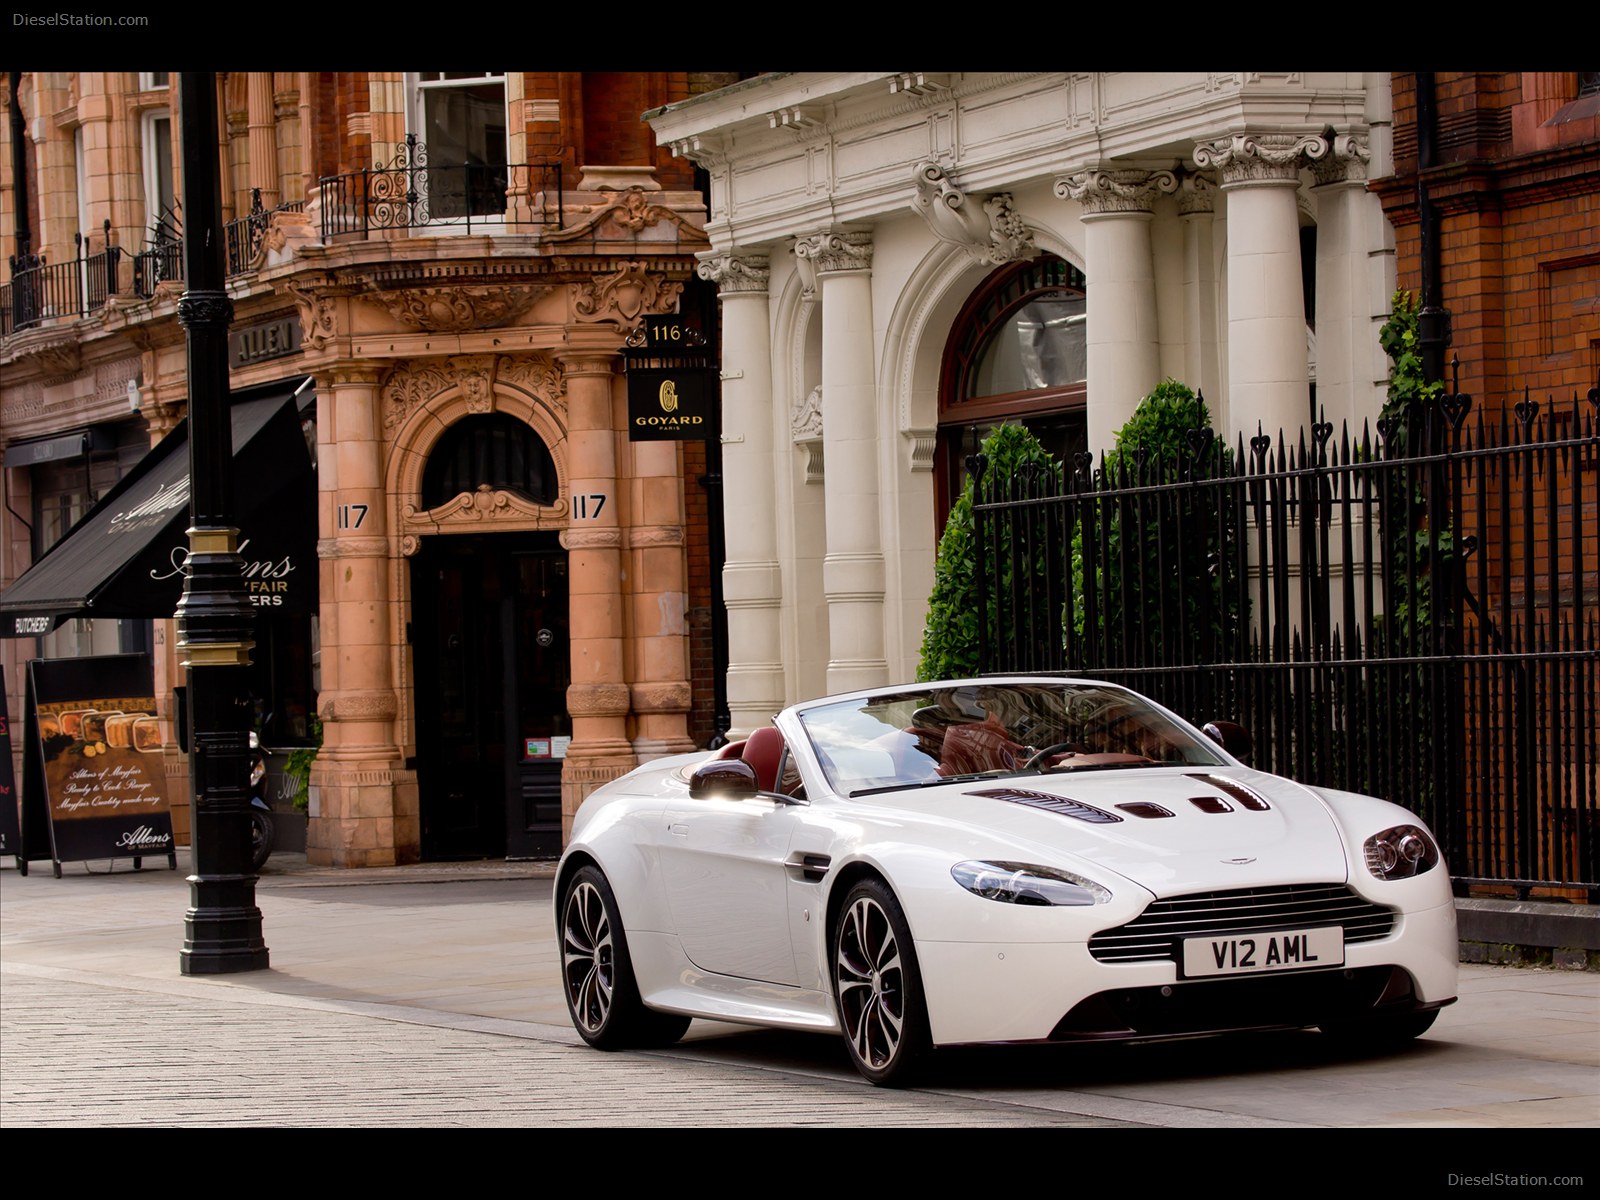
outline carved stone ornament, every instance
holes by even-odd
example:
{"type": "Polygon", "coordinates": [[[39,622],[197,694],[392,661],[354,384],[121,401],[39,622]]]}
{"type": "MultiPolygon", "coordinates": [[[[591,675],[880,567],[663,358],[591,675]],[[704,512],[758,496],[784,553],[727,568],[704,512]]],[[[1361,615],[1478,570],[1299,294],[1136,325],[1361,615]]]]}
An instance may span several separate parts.
{"type": "Polygon", "coordinates": [[[628,684],[620,683],[601,683],[573,684],[569,686],[566,697],[568,714],[576,716],[622,716],[628,713],[631,699],[628,684]]]}
{"type": "Polygon", "coordinates": [[[464,397],[468,411],[474,414],[486,414],[493,408],[495,358],[488,355],[454,357],[448,360],[449,364],[457,373],[457,381],[464,397]]]}
{"type": "Polygon", "coordinates": [[[361,298],[385,310],[391,317],[410,328],[424,332],[455,332],[499,327],[518,317],[552,289],[547,285],[500,285],[489,287],[447,287],[382,290],[371,285],[361,298]]]}
{"type": "Polygon", "coordinates": [[[981,214],[955,183],[941,163],[930,160],[918,164],[912,172],[916,191],[911,207],[923,217],[937,238],[964,249],[975,262],[985,265],[999,265],[1030,254],[1034,251],[1031,233],[1014,208],[1011,196],[1007,193],[994,194],[981,203],[981,214]]]}
{"type": "Polygon", "coordinates": [[[434,509],[422,511],[409,502],[402,507],[402,518],[406,525],[430,524],[440,529],[504,521],[514,521],[520,524],[560,522],[566,519],[567,502],[562,498],[547,506],[540,505],[508,491],[498,490],[487,484],[481,484],[472,492],[462,493],[434,509]]]}
{"type": "Polygon", "coordinates": [[[496,378],[533,395],[543,401],[548,408],[555,410],[560,404],[564,391],[564,377],[560,364],[541,356],[501,356],[496,366],[496,378]]]}
{"type": "Polygon", "coordinates": [[[1329,147],[1327,140],[1316,135],[1270,134],[1239,134],[1231,137],[1197,145],[1193,154],[1194,162],[1201,168],[1214,168],[1221,171],[1224,186],[1236,184],[1297,182],[1300,167],[1327,155],[1329,147]]]}
{"type": "Polygon", "coordinates": [[[398,713],[398,702],[393,691],[385,690],[324,692],[319,699],[318,714],[323,721],[392,721],[398,713]]]}
{"type": "Polygon", "coordinates": [[[438,365],[414,366],[407,363],[398,366],[390,373],[382,389],[385,429],[395,429],[402,425],[413,410],[427,403],[451,386],[451,376],[438,365]]]}
{"type": "Polygon", "coordinates": [[[791,430],[795,441],[813,438],[821,438],[823,433],[822,387],[819,383],[795,409],[791,418],[791,430]]]}
{"type": "Polygon", "coordinates": [[[74,332],[73,340],[24,347],[20,356],[31,362],[46,384],[53,384],[66,381],[76,376],[80,369],[81,361],[80,345],[74,332]]]}
{"type": "Polygon", "coordinates": [[[1116,170],[1093,169],[1061,178],[1055,183],[1054,191],[1059,198],[1076,200],[1082,204],[1086,215],[1151,213],[1157,196],[1177,191],[1177,177],[1172,171],[1116,170]]]}
{"type": "Polygon", "coordinates": [[[1207,177],[1186,172],[1181,179],[1176,194],[1179,216],[1186,216],[1210,214],[1214,212],[1217,185],[1207,177]]]}
{"type": "Polygon", "coordinates": [[[644,229],[666,222],[675,226],[679,237],[685,240],[705,242],[709,239],[705,231],[692,225],[681,215],[669,206],[653,202],[645,188],[635,186],[621,191],[604,190],[602,194],[605,199],[590,207],[588,215],[581,220],[554,233],[545,235],[545,241],[560,243],[604,236],[603,227],[608,224],[614,225],[626,235],[636,234],[644,229]]]}
{"type": "Polygon", "coordinates": [[[1323,158],[1314,162],[1312,170],[1317,185],[1364,181],[1367,176],[1367,164],[1372,156],[1368,139],[1351,135],[1335,135],[1328,138],[1329,150],[1323,158]]]}
{"type": "Polygon", "coordinates": [[[794,249],[797,257],[812,266],[818,275],[829,273],[870,270],[874,246],[869,232],[825,232],[798,238],[794,249]]]}
{"type": "Polygon", "coordinates": [[[572,285],[574,312],[580,322],[611,321],[631,325],[643,315],[674,312],[683,287],[682,282],[669,282],[662,275],[646,272],[643,262],[626,262],[615,273],[590,281],[572,285]]]}
{"type": "Polygon", "coordinates": [[[336,335],[335,307],[331,296],[319,293],[314,293],[291,283],[286,288],[295,300],[299,311],[303,344],[319,352],[336,335]]]}
{"type": "Polygon", "coordinates": [[[770,282],[770,260],[766,254],[752,253],[708,252],[697,256],[699,260],[696,272],[699,277],[715,284],[721,293],[767,293],[770,282]]]}

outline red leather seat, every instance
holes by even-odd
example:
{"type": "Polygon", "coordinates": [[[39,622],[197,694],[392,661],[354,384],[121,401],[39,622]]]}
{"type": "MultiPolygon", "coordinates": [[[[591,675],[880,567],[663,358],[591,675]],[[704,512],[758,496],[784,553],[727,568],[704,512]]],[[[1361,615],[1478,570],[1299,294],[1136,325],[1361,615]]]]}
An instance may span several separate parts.
{"type": "Polygon", "coordinates": [[[746,742],[740,757],[754,769],[759,790],[776,791],[779,765],[785,745],[783,737],[775,727],[769,726],[753,730],[746,742]]]}

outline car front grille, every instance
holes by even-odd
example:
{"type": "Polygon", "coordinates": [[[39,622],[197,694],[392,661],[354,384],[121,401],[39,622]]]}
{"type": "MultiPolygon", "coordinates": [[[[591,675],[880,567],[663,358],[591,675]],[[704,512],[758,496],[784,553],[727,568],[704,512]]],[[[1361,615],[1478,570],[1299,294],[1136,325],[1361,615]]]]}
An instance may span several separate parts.
{"type": "Polygon", "coordinates": [[[1222,937],[1271,930],[1342,926],[1346,945],[1385,938],[1393,929],[1395,910],[1363,900],[1342,884],[1322,884],[1238,889],[1160,899],[1151,903],[1138,918],[1122,926],[1093,935],[1089,944],[1090,953],[1101,962],[1181,961],[1183,939],[1191,937],[1222,937]]]}

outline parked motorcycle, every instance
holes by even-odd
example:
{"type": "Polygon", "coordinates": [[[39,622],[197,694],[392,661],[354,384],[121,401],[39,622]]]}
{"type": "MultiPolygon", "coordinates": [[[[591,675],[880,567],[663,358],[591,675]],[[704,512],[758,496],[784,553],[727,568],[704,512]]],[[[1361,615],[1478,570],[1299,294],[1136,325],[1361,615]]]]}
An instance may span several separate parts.
{"type": "Polygon", "coordinates": [[[274,845],[275,827],[272,808],[267,800],[267,760],[257,735],[253,730],[249,736],[251,767],[249,779],[250,798],[251,848],[251,869],[259,872],[269,858],[274,845]]]}

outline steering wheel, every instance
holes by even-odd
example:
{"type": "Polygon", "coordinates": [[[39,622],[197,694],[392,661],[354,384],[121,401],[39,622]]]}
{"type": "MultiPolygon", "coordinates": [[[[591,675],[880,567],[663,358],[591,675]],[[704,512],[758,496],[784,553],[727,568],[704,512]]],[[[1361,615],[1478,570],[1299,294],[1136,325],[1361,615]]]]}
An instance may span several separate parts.
{"type": "Polygon", "coordinates": [[[1037,767],[1040,762],[1056,754],[1067,752],[1082,753],[1088,753],[1088,748],[1079,742],[1065,741],[1052,744],[1033,753],[1024,764],[1024,769],[1031,769],[1037,767]]]}

